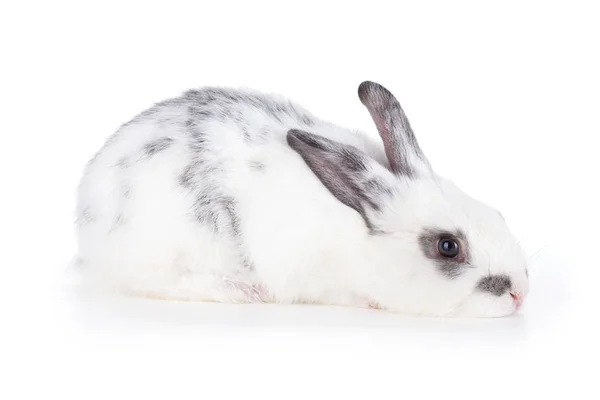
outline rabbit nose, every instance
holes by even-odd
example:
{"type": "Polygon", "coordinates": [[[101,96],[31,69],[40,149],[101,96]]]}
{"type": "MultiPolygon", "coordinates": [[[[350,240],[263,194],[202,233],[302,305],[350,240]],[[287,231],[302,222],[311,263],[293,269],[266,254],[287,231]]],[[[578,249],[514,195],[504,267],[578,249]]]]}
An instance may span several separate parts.
{"type": "Polygon", "coordinates": [[[523,301],[523,297],[521,293],[519,292],[510,292],[510,294],[512,298],[516,308],[518,309],[521,305],[523,301]]]}

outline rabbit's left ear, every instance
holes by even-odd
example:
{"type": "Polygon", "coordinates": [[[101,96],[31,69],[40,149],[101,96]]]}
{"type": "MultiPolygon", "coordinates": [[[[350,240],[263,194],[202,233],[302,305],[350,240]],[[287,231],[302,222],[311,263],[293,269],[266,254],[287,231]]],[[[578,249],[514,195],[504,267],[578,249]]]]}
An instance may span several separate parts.
{"type": "Polygon", "coordinates": [[[287,141],[290,147],[300,155],[306,164],[329,191],[334,196],[342,203],[358,212],[364,220],[371,233],[382,232],[376,225],[375,217],[383,207],[383,202],[389,197],[393,195],[392,184],[396,179],[392,173],[358,149],[311,133],[295,129],[290,129],[287,134],[287,141]]]}
{"type": "Polygon", "coordinates": [[[410,178],[432,174],[430,164],[421,150],[407,118],[399,102],[390,91],[375,82],[365,81],[359,85],[358,93],[360,100],[368,110],[376,126],[384,145],[385,151],[392,170],[396,175],[400,175],[410,178]]]}

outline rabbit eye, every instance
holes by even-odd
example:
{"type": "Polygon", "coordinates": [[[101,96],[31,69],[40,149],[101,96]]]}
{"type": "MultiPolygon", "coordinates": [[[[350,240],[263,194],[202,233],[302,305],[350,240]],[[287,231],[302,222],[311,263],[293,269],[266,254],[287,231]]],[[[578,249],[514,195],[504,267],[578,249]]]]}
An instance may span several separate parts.
{"type": "Polygon", "coordinates": [[[449,237],[443,237],[438,240],[437,247],[439,254],[445,257],[449,258],[453,258],[457,257],[460,251],[460,247],[458,242],[455,238],[449,237]]]}
{"type": "Polygon", "coordinates": [[[421,234],[418,239],[420,248],[424,256],[434,261],[439,271],[449,279],[453,279],[464,273],[470,266],[471,261],[469,251],[469,244],[466,236],[460,229],[453,232],[446,230],[431,228],[426,228],[421,234]]]}

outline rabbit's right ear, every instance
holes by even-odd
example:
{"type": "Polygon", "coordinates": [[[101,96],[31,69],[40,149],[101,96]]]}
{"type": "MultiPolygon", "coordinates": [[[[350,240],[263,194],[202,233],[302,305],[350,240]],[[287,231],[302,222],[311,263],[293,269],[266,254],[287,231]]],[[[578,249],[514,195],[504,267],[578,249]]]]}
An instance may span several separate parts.
{"type": "Polygon", "coordinates": [[[411,178],[418,176],[428,175],[432,173],[430,165],[420,148],[407,118],[400,104],[390,91],[375,82],[365,81],[359,85],[358,94],[361,102],[368,110],[376,125],[377,129],[384,144],[385,151],[392,170],[395,174],[411,178]]]}
{"type": "Polygon", "coordinates": [[[391,172],[353,146],[342,144],[320,136],[296,129],[292,129],[287,132],[287,141],[290,147],[297,152],[320,181],[339,201],[357,211],[363,218],[367,226],[372,233],[380,233],[382,231],[377,228],[374,216],[381,210],[383,201],[393,193],[392,184],[396,179],[391,172]]]}

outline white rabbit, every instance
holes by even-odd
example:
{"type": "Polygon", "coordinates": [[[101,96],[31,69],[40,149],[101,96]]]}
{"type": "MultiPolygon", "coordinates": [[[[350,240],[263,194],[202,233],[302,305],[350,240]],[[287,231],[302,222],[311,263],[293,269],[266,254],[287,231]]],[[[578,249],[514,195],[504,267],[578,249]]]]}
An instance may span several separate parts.
{"type": "Polygon", "coordinates": [[[422,315],[495,317],[515,313],[528,293],[527,262],[520,247],[499,212],[467,195],[448,180],[435,173],[420,148],[400,104],[388,90],[374,82],[363,82],[358,89],[359,98],[371,115],[384,145],[365,135],[325,122],[282,96],[249,90],[208,87],[188,91],[179,97],[159,103],[121,127],[87,165],[79,187],[77,225],[80,268],[89,283],[123,293],[163,299],[246,303],[251,302],[307,303],[380,308],[396,312],[422,315]]]}

